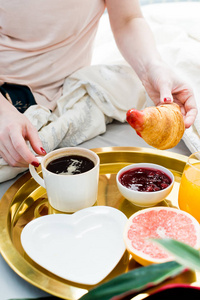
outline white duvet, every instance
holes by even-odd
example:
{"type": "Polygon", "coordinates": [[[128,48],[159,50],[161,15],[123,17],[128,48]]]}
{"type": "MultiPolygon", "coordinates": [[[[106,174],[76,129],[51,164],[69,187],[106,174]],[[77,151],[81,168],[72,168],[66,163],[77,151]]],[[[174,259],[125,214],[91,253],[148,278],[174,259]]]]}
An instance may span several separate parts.
{"type": "MultiPolygon", "coordinates": [[[[133,70],[125,63],[116,46],[109,25],[108,16],[105,14],[102,18],[97,36],[92,64],[94,66],[81,69],[65,80],[63,95],[58,101],[58,105],[56,111],[51,113],[45,108],[37,105],[29,108],[25,113],[30,120],[37,128],[44,147],[47,152],[59,147],[70,146],[75,146],[100,134],[106,131],[106,124],[115,119],[121,122],[125,122],[126,115],[126,111],[133,107],[140,109],[152,104],[148,98],[141,84],[133,70]]],[[[199,16],[200,8],[200,3],[190,2],[185,2],[181,3],[174,3],[150,5],[143,7],[144,14],[148,22],[154,33],[159,50],[164,59],[171,65],[193,86],[198,107],[200,104],[200,20],[199,16]]],[[[186,130],[183,139],[190,151],[193,152],[200,150],[200,115],[198,115],[194,124],[191,128],[186,130]]],[[[18,174],[26,170],[22,168],[15,168],[8,166],[2,158],[0,158],[0,182],[13,178],[18,174]]]]}

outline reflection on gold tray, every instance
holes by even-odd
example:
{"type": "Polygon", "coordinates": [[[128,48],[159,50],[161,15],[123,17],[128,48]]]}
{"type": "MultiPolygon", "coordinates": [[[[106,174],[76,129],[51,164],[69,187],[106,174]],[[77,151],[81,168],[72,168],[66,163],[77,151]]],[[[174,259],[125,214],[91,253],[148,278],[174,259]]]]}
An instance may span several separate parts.
{"type": "MultiPolygon", "coordinates": [[[[35,218],[48,214],[58,213],[48,205],[46,190],[37,184],[28,172],[16,181],[8,190],[1,199],[0,208],[0,248],[2,256],[14,271],[21,277],[33,285],[53,295],[64,299],[73,300],[78,299],[90,289],[95,286],[86,286],[73,283],[56,276],[38,265],[27,256],[22,247],[20,239],[20,235],[22,230],[26,224],[35,218]]],[[[160,164],[172,171],[175,177],[175,184],[172,191],[165,201],[161,202],[158,206],[169,206],[178,207],[177,200],[177,194],[182,173],[187,157],[182,155],[166,151],[157,150],[146,148],[120,147],[108,147],[104,148],[91,149],[100,156],[100,173],[98,197],[96,205],[105,205],[117,208],[130,217],[133,213],[141,208],[135,206],[121,196],[116,185],[116,173],[123,167],[129,164],[139,162],[147,162],[160,164]]],[[[116,267],[104,280],[108,280],[122,273],[139,266],[136,262],[131,259],[126,252],[116,267]]],[[[198,274],[189,271],[174,278],[171,282],[185,282],[197,285],[199,281],[198,274]]],[[[41,173],[40,167],[37,172],[41,173]]]]}

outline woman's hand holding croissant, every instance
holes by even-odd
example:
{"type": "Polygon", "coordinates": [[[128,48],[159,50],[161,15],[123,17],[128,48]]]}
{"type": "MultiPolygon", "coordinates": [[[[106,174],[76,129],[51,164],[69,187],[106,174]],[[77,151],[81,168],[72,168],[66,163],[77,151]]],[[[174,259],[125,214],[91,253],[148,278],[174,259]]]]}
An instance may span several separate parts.
{"type": "Polygon", "coordinates": [[[183,117],[184,118],[185,128],[189,128],[193,124],[197,114],[197,109],[193,92],[191,87],[187,84],[175,73],[164,63],[160,63],[160,64],[156,66],[152,64],[148,69],[148,71],[143,75],[142,82],[149,96],[153,102],[157,105],[165,103],[169,103],[174,102],[180,106],[183,117]]]}

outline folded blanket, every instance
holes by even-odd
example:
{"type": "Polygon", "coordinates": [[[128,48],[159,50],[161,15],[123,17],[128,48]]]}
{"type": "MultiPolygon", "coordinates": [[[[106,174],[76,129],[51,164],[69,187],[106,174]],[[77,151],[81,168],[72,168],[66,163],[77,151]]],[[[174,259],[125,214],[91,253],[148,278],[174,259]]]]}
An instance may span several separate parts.
{"type": "MultiPolygon", "coordinates": [[[[47,152],[60,147],[75,146],[100,134],[106,132],[106,125],[114,119],[125,123],[127,110],[133,107],[140,109],[145,108],[146,96],[144,89],[135,73],[129,66],[121,65],[112,65],[112,66],[98,65],[84,68],[76,72],[65,80],[63,91],[63,96],[58,100],[56,110],[52,113],[44,107],[38,105],[34,105],[28,108],[25,112],[26,116],[37,129],[44,148],[47,152]]],[[[14,177],[27,169],[8,166],[4,160],[0,157],[0,183],[14,177]]]]}

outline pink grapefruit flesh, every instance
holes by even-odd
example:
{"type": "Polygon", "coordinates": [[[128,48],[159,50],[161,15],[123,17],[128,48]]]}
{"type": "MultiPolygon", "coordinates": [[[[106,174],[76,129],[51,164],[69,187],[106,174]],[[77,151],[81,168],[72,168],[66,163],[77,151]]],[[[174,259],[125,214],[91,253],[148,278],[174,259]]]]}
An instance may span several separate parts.
{"type": "Polygon", "coordinates": [[[196,249],[200,249],[200,226],[197,220],[188,213],[175,208],[167,207],[155,207],[151,208],[147,208],[136,212],[129,218],[125,227],[124,236],[125,245],[128,251],[136,261],[142,265],[148,265],[154,263],[162,263],[168,261],[173,260],[172,256],[160,246],[148,239],[151,238],[172,238],[190,245],[196,249]]]}

